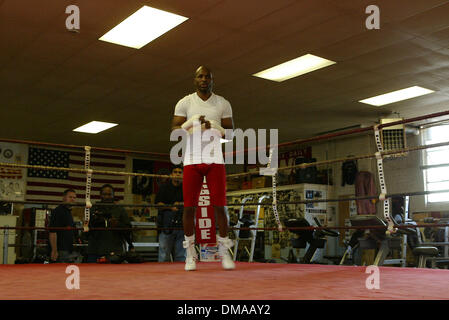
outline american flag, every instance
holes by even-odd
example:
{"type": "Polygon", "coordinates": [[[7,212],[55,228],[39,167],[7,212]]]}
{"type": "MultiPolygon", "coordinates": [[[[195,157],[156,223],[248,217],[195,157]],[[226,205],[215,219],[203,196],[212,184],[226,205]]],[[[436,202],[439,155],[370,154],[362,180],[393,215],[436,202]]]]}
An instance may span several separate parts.
{"type": "MultiPolygon", "coordinates": [[[[37,201],[62,202],[62,192],[70,187],[76,191],[78,200],[85,198],[86,173],[50,170],[28,169],[28,174],[26,186],[26,201],[37,201]]],[[[28,165],[38,165],[55,167],[74,168],[84,168],[84,160],[85,154],[82,152],[29,147],[28,165]]],[[[124,200],[125,175],[110,175],[93,173],[92,177],[91,198],[93,201],[100,199],[99,192],[101,186],[105,184],[110,184],[114,187],[116,200],[124,200]]],[[[126,157],[124,156],[91,152],[91,159],[90,168],[94,170],[125,171],[126,164],[126,157]]]]}

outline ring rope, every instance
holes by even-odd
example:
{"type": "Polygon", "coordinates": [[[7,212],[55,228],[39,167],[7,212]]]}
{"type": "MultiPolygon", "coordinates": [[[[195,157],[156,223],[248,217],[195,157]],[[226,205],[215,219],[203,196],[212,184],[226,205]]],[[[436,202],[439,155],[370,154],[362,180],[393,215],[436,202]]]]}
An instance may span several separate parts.
{"type": "MultiPolygon", "coordinates": [[[[372,154],[351,157],[328,160],[289,166],[277,168],[277,171],[289,170],[297,168],[304,168],[314,166],[326,165],[351,160],[355,160],[372,158],[376,158],[376,153],[372,154]]],[[[0,162],[0,166],[6,167],[23,168],[46,170],[64,171],[82,173],[87,173],[87,170],[82,168],[68,168],[34,165],[0,162]]],[[[399,155],[409,152],[417,151],[431,148],[435,148],[449,145],[449,141],[445,142],[420,146],[410,147],[388,151],[379,152],[382,156],[399,155]]],[[[163,175],[143,173],[137,173],[121,171],[113,171],[92,169],[92,174],[122,175],[127,176],[137,176],[157,178],[170,178],[170,175],[163,175]]],[[[228,174],[226,178],[233,178],[241,176],[254,175],[254,172],[242,172],[244,173],[228,174]]]]}
{"type": "MultiPolygon", "coordinates": [[[[268,149],[268,147],[277,147],[279,148],[294,145],[304,144],[318,141],[327,140],[338,137],[344,136],[348,136],[354,134],[361,133],[373,130],[375,126],[370,126],[368,127],[358,128],[340,131],[340,132],[329,133],[308,138],[296,140],[291,141],[282,143],[276,145],[272,145],[261,148],[260,147],[241,150],[233,151],[233,155],[234,154],[256,150],[268,149]]],[[[394,122],[382,124],[378,125],[379,129],[404,124],[420,121],[428,119],[440,117],[444,116],[449,115],[449,111],[445,111],[412,118],[399,120],[394,122]]]]}
{"type": "MultiPolygon", "coordinates": [[[[14,139],[0,138],[0,142],[16,143],[21,144],[25,144],[39,146],[43,146],[63,148],[72,149],[84,149],[84,146],[76,145],[62,144],[45,142],[25,140],[14,139]]],[[[91,147],[91,151],[113,152],[115,153],[138,154],[165,157],[169,158],[169,154],[162,153],[150,152],[135,150],[119,149],[100,147],[91,147]]]]}
{"type": "MultiPolygon", "coordinates": [[[[350,160],[355,160],[371,158],[376,158],[377,151],[375,154],[364,155],[344,158],[320,161],[312,163],[306,163],[298,165],[288,166],[277,168],[277,171],[285,170],[289,170],[297,168],[305,168],[311,166],[316,166],[342,162],[350,160]]],[[[0,166],[8,167],[36,169],[47,170],[64,171],[82,173],[87,173],[87,169],[77,168],[66,168],[36,165],[21,164],[0,162],[0,166]]],[[[388,151],[382,151],[380,154],[384,156],[404,154],[406,152],[418,151],[430,148],[435,148],[449,145],[449,141],[440,143],[405,148],[388,151]]],[[[143,173],[138,173],[119,171],[98,170],[92,169],[93,174],[123,175],[128,176],[138,176],[158,178],[170,178],[170,175],[163,175],[143,173]]],[[[227,178],[250,175],[255,174],[252,172],[245,172],[243,173],[231,174],[227,175],[227,178]]]]}
{"type": "Polygon", "coordinates": [[[275,171],[273,172],[272,173],[272,194],[273,199],[272,203],[273,211],[278,228],[279,231],[282,232],[283,228],[281,223],[280,220],[277,208],[277,194],[276,183],[277,169],[275,168],[271,168],[271,164],[273,152],[273,149],[270,149],[270,153],[267,168],[275,171]]]}
{"type": "MultiPolygon", "coordinates": [[[[8,167],[25,168],[34,169],[47,170],[62,171],[82,173],[88,173],[89,170],[82,168],[70,168],[56,167],[37,165],[17,164],[0,162],[0,166],[8,167]]],[[[113,171],[103,170],[91,169],[93,174],[119,175],[130,176],[137,176],[157,178],[169,178],[172,176],[166,175],[151,174],[143,173],[138,173],[119,171],[113,171]]]]}
{"type": "Polygon", "coordinates": [[[85,200],[86,206],[85,204],[84,223],[84,231],[87,232],[89,231],[90,211],[91,206],[92,208],[92,204],[90,199],[91,187],[92,169],[90,169],[91,149],[89,146],[85,146],[85,169],[88,170],[86,176],[86,181],[85,200]]]}
{"type": "Polygon", "coordinates": [[[387,234],[395,233],[396,231],[393,220],[390,214],[390,199],[386,198],[387,190],[384,174],[383,163],[383,155],[382,157],[383,147],[381,137],[378,125],[374,126],[374,133],[376,145],[378,152],[375,153],[377,164],[377,169],[381,191],[381,193],[379,196],[379,200],[383,201],[383,210],[384,218],[388,224],[387,234]]]}
{"type": "MultiPolygon", "coordinates": [[[[284,231],[295,230],[348,230],[352,229],[356,230],[373,229],[387,229],[387,226],[383,225],[375,225],[371,226],[315,226],[293,227],[284,227],[284,231]]],[[[153,227],[139,227],[126,228],[108,228],[102,227],[91,228],[90,231],[129,231],[152,230],[182,230],[182,227],[171,227],[167,228],[153,227]]],[[[53,230],[55,231],[84,230],[84,228],[74,227],[20,227],[0,226],[0,230],[41,230],[48,231],[53,230]]],[[[396,229],[407,229],[449,227],[449,224],[435,223],[429,223],[427,224],[397,225],[396,229]]],[[[260,227],[229,227],[230,230],[253,230],[278,231],[278,228],[260,227]]]]}
{"type": "MultiPolygon", "coordinates": [[[[330,133],[309,138],[282,143],[277,145],[277,147],[282,147],[290,145],[301,144],[316,141],[324,140],[340,136],[347,135],[369,131],[373,129],[373,127],[366,127],[364,128],[360,128],[347,130],[336,133],[330,133]]],[[[395,122],[387,123],[379,125],[380,130],[382,128],[415,122],[449,115],[449,110],[440,112],[429,114],[412,118],[399,120],[395,122]]],[[[61,144],[37,141],[4,138],[0,138],[0,142],[18,143],[23,144],[35,145],[76,149],[80,149],[84,146],[76,145],[61,144]]],[[[99,151],[132,154],[143,154],[147,155],[169,157],[169,154],[143,151],[111,148],[99,147],[92,147],[92,150],[99,151]]],[[[271,147],[269,145],[265,148],[271,147]]]]}
{"type": "MultiPolygon", "coordinates": [[[[280,167],[276,170],[281,171],[295,169],[299,168],[302,169],[309,167],[327,165],[342,162],[354,160],[359,160],[363,159],[376,158],[377,151],[376,153],[356,156],[319,161],[311,163],[306,163],[295,165],[280,167]]],[[[446,142],[438,143],[421,146],[410,147],[379,152],[384,157],[398,155],[402,155],[407,152],[411,152],[418,151],[431,148],[435,148],[449,145],[449,141],[446,142]]],[[[229,174],[226,178],[232,178],[254,174],[253,172],[242,172],[244,173],[229,174]]]]}
{"type": "MultiPolygon", "coordinates": [[[[335,202],[339,202],[363,200],[379,200],[380,195],[375,195],[373,196],[363,196],[346,198],[332,199],[303,200],[293,201],[287,201],[277,202],[277,205],[284,205],[301,204],[314,203],[335,202]]],[[[6,201],[2,201],[3,203],[26,204],[51,205],[52,206],[62,205],[66,205],[76,207],[83,207],[86,205],[82,203],[46,202],[48,201],[29,201],[11,200],[6,201]]],[[[384,198],[391,198],[407,196],[420,196],[432,194],[443,193],[449,193],[449,189],[444,190],[430,191],[406,192],[408,193],[386,194],[384,198]]],[[[166,207],[166,205],[148,204],[119,204],[117,206],[135,208],[133,207],[142,208],[161,208],[166,207]]],[[[257,206],[259,205],[264,207],[273,205],[270,203],[251,203],[247,202],[243,203],[236,203],[228,203],[227,205],[228,207],[245,205],[250,206],[257,206]]],[[[110,204],[96,203],[95,206],[110,206],[110,204]]]]}

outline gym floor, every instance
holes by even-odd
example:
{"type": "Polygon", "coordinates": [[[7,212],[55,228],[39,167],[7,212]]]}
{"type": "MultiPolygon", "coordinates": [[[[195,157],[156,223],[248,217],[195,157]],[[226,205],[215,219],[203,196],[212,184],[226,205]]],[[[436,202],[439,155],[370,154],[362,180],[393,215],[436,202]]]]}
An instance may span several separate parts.
{"type": "Polygon", "coordinates": [[[366,282],[374,274],[366,273],[367,267],[320,265],[253,263],[237,262],[236,269],[231,271],[224,271],[218,262],[203,262],[198,264],[197,272],[184,272],[184,263],[153,263],[113,265],[107,264],[83,264],[77,265],[79,269],[80,288],[68,290],[66,286],[66,280],[71,274],[66,273],[67,264],[0,265],[0,300],[6,300],[449,300],[449,272],[439,269],[379,267],[379,289],[367,289],[366,282]]]}

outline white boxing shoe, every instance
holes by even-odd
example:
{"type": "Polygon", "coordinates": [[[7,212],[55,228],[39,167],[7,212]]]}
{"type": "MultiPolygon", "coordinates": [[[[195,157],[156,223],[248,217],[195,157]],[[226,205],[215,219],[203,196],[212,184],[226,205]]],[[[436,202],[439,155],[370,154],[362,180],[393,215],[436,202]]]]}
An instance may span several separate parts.
{"type": "Polygon", "coordinates": [[[186,250],[185,270],[188,271],[192,271],[196,270],[196,266],[197,254],[195,247],[195,243],[194,236],[190,236],[190,237],[185,236],[186,241],[183,241],[183,246],[186,250]]]}
{"type": "Polygon", "coordinates": [[[229,237],[223,238],[217,235],[218,248],[220,259],[221,257],[222,265],[223,269],[228,270],[236,269],[235,268],[235,264],[230,254],[229,249],[233,247],[234,245],[234,241],[228,238],[229,237]]]}

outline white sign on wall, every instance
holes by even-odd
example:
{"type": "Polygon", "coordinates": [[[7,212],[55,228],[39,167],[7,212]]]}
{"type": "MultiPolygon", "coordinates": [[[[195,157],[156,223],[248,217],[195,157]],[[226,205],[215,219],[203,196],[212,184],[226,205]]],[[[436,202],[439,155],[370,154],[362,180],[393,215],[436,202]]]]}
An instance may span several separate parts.
{"type": "MultiPolygon", "coordinates": [[[[0,164],[0,200],[3,201],[13,200],[24,201],[26,169],[1,166],[0,164]]],[[[24,163],[27,147],[26,145],[0,142],[0,163],[24,163]]]]}

